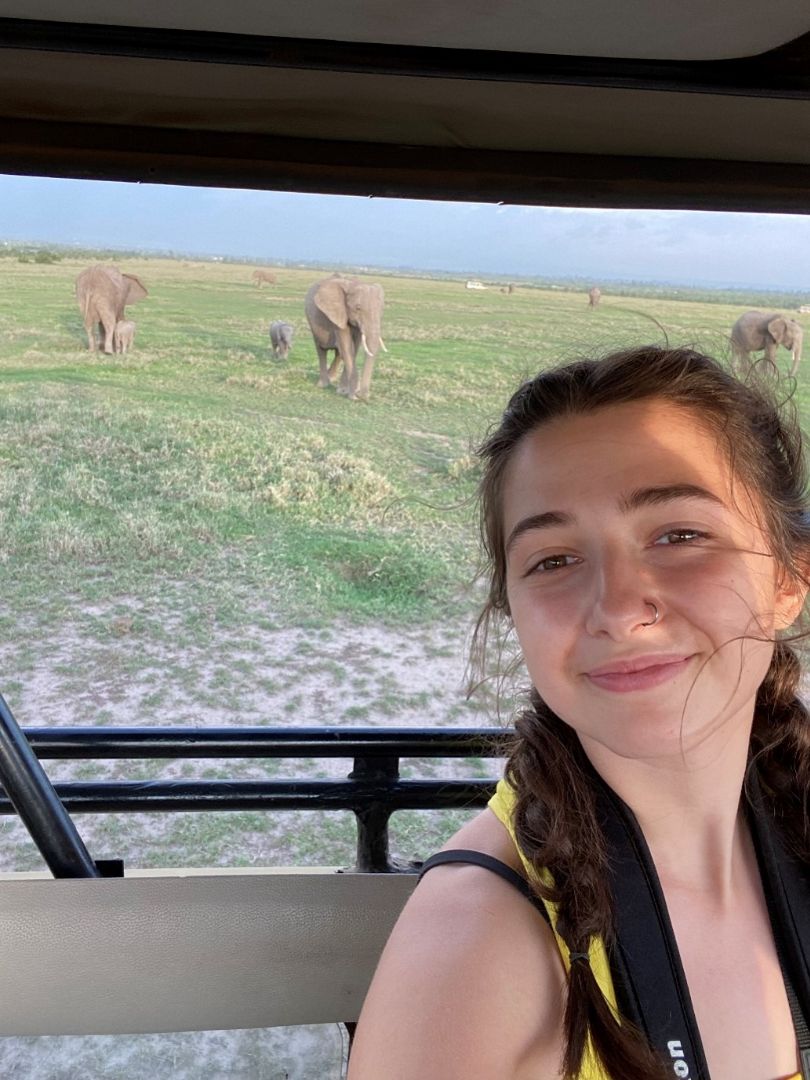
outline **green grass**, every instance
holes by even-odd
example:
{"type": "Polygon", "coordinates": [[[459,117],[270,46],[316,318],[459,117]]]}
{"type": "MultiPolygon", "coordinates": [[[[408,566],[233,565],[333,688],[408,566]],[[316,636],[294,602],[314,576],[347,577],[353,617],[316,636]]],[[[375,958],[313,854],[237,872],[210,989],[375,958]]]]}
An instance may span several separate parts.
{"type": "Polygon", "coordinates": [[[315,355],[303,316],[302,297],[317,271],[284,270],[276,286],[259,290],[250,281],[249,266],[132,259],[125,264],[148,284],[150,296],[130,310],[138,324],[135,350],[124,357],[87,353],[72,287],[82,263],[66,258],[51,265],[0,261],[0,565],[6,568],[11,608],[30,610],[47,626],[56,624],[64,607],[114,593],[140,598],[161,592],[162,579],[188,580],[221,596],[216,618],[239,624],[245,592],[263,590],[286,619],[372,618],[417,621],[446,617],[465,609],[476,554],[471,502],[477,469],[470,452],[520,380],[551,361],[635,342],[667,339],[724,354],[728,331],[740,309],[722,303],[606,295],[597,311],[587,312],[583,293],[521,288],[513,295],[468,292],[457,282],[386,277],[385,336],[390,352],[379,357],[369,404],[353,403],[317,387],[315,355]],[[266,344],[270,319],[283,317],[297,328],[289,362],[273,362],[266,344]],[[238,598],[229,612],[224,592],[238,598]]]}

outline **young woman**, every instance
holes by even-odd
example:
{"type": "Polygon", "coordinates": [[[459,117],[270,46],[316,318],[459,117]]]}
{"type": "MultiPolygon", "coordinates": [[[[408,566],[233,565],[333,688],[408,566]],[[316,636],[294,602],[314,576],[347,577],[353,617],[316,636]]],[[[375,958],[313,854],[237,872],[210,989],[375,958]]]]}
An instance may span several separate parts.
{"type": "Polygon", "coordinates": [[[801,669],[789,642],[806,598],[810,532],[800,435],[790,418],[781,418],[767,392],[743,385],[712,360],[693,351],[645,348],[545,371],[516,391],[499,425],[482,447],[481,522],[491,588],[478,628],[479,643],[498,627],[514,629],[531,682],[529,705],[517,719],[517,741],[490,807],[459,831],[445,848],[482,852],[528,880],[535,904],[502,872],[463,862],[437,866],[422,879],[391,935],[362,1011],[349,1072],[350,1080],[637,1080],[692,1075],[675,1042],[667,1063],[618,1011],[609,958],[617,916],[606,842],[596,807],[600,785],[632,812],[652,858],[712,1080],[774,1080],[801,1075],[797,1039],[746,810],[754,782],[784,843],[803,863],[810,862],[810,839],[805,812],[810,786],[810,726],[797,694],[801,669]]]}

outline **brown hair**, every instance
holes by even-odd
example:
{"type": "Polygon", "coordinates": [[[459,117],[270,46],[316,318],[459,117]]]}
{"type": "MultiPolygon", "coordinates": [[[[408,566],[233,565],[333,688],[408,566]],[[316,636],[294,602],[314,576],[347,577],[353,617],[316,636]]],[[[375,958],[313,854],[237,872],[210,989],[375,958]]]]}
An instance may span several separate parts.
{"type": "MultiPolygon", "coordinates": [[[[725,448],[735,476],[756,499],[773,554],[787,578],[804,582],[810,549],[810,525],[801,434],[791,402],[778,405],[769,386],[743,383],[714,360],[693,350],[644,347],[611,354],[601,360],[583,360],[543,371],[516,390],[499,424],[477,451],[484,467],[479,489],[480,523],[489,589],[473,638],[473,662],[483,668],[487,639],[509,623],[501,494],[505,470],[517,445],[530,432],[555,417],[585,414],[612,405],[656,397],[688,410],[715,435],[725,448]]],[[[592,938],[612,941],[613,909],[604,843],[596,818],[591,773],[578,738],[532,688],[527,706],[516,719],[516,738],[505,773],[516,793],[515,832],[522,851],[536,868],[549,870],[553,884],[532,883],[540,896],[557,904],[559,933],[571,952],[587,952],[592,938]]],[[[764,795],[777,816],[791,846],[802,858],[810,858],[810,841],[806,829],[810,775],[810,734],[807,712],[797,695],[801,666],[789,642],[777,641],[768,673],[758,691],[751,745],[764,795]]],[[[610,1076],[655,1080],[669,1075],[639,1032],[614,1017],[587,963],[577,962],[570,969],[564,1025],[564,1075],[573,1079],[579,1071],[588,1036],[610,1076]]]]}

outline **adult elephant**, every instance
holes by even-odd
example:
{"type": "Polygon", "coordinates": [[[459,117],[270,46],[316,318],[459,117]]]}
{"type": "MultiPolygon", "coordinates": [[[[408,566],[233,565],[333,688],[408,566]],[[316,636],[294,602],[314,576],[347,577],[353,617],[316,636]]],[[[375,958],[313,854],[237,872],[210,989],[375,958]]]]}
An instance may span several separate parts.
{"type": "Polygon", "coordinates": [[[263,283],[272,284],[276,284],[276,276],[273,272],[263,269],[255,269],[252,274],[252,280],[257,286],[261,287],[263,283]]]}
{"type": "Polygon", "coordinates": [[[776,351],[779,344],[792,352],[791,377],[796,375],[800,364],[803,336],[803,330],[799,323],[779,313],[766,313],[756,310],[751,310],[742,315],[733,326],[731,334],[732,354],[736,366],[742,372],[748,362],[751,353],[764,350],[765,361],[769,362],[773,371],[777,373],[776,358],[776,351]]]}
{"type": "Polygon", "coordinates": [[[126,306],[148,295],[147,290],[139,278],[134,275],[122,273],[117,267],[106,265],[96,265],[81,271],[76,280],[76,296],[82,313],[90,351],[95,351],[98,346],[96,338],[96,326],[100,327],[100,334],[103,351],[110,354],[114,351],[114,332],[116,323],[123,320],[126,306]]]}
{"type": "Polygon", "coordinates": [[[319,387],[332,386],[339,362],[344,361],[338,392],[346,394],[351,400],[368,398],[375,357],[381,347],[386,352],[381,335],[381,326],[384,303],[384,292],[379,284],[362,282],[336,274],[312,285],[305,297],[305,312],[312,332],[320,368],[319,387]],[[362,373],[358,378],[357,353],[361,345],[366,355],[362,373]],[[327,353],[333,349],[336,354],[329,367],[327,353]]]}
{"type": "Polygon", "coordinates": [[[601,299],[601,289],[597,287],[590,288],[588,295],[589,297],[589,307],[594,308],[598,305],[601,299]]]}

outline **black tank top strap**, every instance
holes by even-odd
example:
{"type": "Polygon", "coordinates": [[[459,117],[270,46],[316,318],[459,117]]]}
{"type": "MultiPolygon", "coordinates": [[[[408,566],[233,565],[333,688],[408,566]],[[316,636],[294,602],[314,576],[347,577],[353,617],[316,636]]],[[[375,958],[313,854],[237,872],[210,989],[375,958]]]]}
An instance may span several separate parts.
{"type": "Polygon", "coordinates": [[[452,863],[475,864],[498,875],[515,887],[525,898],[529,900],[542,915],[546,922],[550,922],[547,910],[541,899],[535,895],[526,879],[505,863],[498,859],[479,851],[467,849],[449,849],[434,854],[423,863],[419,873],[419,880],[428,871],[438,865],[452,863]]]}

